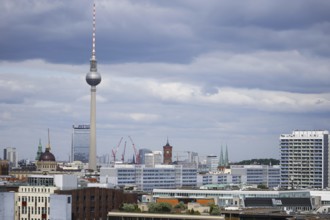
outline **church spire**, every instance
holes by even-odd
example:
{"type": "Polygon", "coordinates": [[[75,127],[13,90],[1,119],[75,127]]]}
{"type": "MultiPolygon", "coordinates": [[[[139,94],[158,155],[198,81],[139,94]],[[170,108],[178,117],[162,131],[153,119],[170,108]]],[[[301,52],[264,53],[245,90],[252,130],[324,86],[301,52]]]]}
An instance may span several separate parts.
{"type": "Polygon", "coordinates": [[[228,150],[227,144],[226,143],[226,149],[225,154],[224,165],[227,166],[229,165],[228,150]]]}
{"type": "Polygon", "coordinates": [[[35,160],[38,161],[42,153],[42,148],[41,139],[39,139],[39,142],[37,154],[35,160]]]}
{"type": "Polygon", "coordinates": [[[221,144],[221,149],[219,162],[219,166],[224,166],[223,152],[223,149],[221,144]]]}

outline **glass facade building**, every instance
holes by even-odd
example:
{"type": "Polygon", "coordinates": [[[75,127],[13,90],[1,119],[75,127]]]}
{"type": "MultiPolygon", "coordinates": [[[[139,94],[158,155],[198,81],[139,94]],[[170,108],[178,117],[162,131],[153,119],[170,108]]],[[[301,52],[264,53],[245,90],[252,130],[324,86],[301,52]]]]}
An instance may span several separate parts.
{"type": "Polygon", "coordinates": [[[77,126],[73,125],[72,134],[72,144],[71,161],[80,161],[84,163],[88,163],[89,157],[90,134],[90,126],[88,125],[79,125],[77,126]]]}

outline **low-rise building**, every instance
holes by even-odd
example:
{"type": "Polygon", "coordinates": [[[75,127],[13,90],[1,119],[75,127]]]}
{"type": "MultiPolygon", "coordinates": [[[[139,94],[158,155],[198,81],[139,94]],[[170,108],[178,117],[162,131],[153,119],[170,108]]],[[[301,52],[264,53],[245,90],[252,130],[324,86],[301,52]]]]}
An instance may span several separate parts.
{"type": "Polygon", "coordinates": [[[222,184],[251,185],[264,185],[265,187],[272,188],[279,187],[280,183],[280,166],[256,165],[232,165],[227,172],[218,172],[202,173],[197,175],[197,186],[200,186],[212,184],[222,184]]]}
{"type": "Polygon", "coordinates": [[[100,170],[100,183],[110,183],[114,185],[123,187],[127,185],[134,185],[138,191],[142,191],[149,192],[156,188],[167,188],[172,189],[186,187],[195,187],[197,182],[197,169],[194,167],[186,167],[182,165],[156,165],[153,167],[148,167],[144,165],[126,164],[117,164],[113,167],[102,167],[100,170]]]}

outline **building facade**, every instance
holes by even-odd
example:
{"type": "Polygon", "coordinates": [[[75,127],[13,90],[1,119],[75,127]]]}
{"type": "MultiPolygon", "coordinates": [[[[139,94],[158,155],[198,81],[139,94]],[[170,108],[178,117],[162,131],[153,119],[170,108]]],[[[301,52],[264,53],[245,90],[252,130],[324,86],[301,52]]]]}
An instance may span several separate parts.
{"type": "Polygon", "coordinates": [[[143,148],[144,149],[139,149],[139,160],[140,164],[145,164],[145,154],[151,153],[153,152],[149,149],[143,148]]]}
{"type": "Polygon", "coordinates": [[[152,151],[154,152],[145,154],[145,166],[148,167],[155,167],[155,165],[159,165],[162,164],[162,152],[160,151],[152,151]]]}
{"type": "Polygon", "coordinates": [[[64,195],[56,197],[56,201],[62,201],[60,202],[51,201],[51,197],[58,188],[54,186],[20,186],[17,193],[15,195],[15,220],[23,220],[27,219],[36,220],[64,219],[71,219],[71,196],[67,195],[64,195]],[[55,206],[57,205],[61,205],[61,209],[55,206]],[[53,213],[52,210],[59,210],[53,213]],[[62,204],[64,200],[65,204],[62,204]]]}
{"type": "Polygon", "coordinates": [[[153,167],[148,167],[144,165],[126,164],[117,164],[113,167],[101,167],[100,172],[100,183],[110,183],[117,186],[136,186],[137,190],[142,191],[149,192],[156,188],[168,188],[172,189],[184,187],[195,187],[197,183],[197,169],[194,167],[185,167],[181,165],[156,165],[153,167]]]}
{"type": "Polygon", "coordinates": [[[230,184],[239,185],[263,185],[269,188],[274,188],[279,187],[280,183],[280,166],[256,165],[231,165],[230,168],[222,172],[217,172],[201,173],[197,174],[197,186],[210,185],[210,184],[215,185],[232,185],[230,184]]]}
{"type": "Polygon", "coordinates": [[[329,170],[328,166],[329,154],[329,131],[293,131],[292,134],[282,134],[280,137],[280,149],[281,181],[281,187],[294,189],[299,188],[309,188],[322,189],[328,187],[328,174],[329,170]]]}
{"type": "Polygon", "coordinates": [[[76,189],[70,190],[65,190],[57,191],[57,194],[64,195],[69,195],[72,199],[72,219],[97,219],[106,220],[108,212],[112,210],[117,209],[124,203],[136,203],[138,198],[136,193],[124,193],[123,190],[115,189],[104,188],[92,187],[87,188],[76,189]]]}
{"type": "Polygon", "coordinates": [[[242,177],[242,183],[249,184],[263,185],[270,188],[279,187],[280,185],[280,166],[257,165],[256,165],[233,165],[229,168],[231,168],[231,174],[234,175],[241,175],[242,177]]]}
{"type": "Polygon", "coordinates": [[[209,171],[214,172],[216,172],[218,170],[218,166],[219,160],[218,156],[212,155],[208,155],[206,158],[206,165],[209,170],[209,171]]]}
{"type": "Polygon", "coordinates": [[[73,125],[72,134],[72,147],[71,158],[71,162],[76,161],[80,161],[84,163],[88,163],[89,157],[90,134],[90,126],[88,125],[76,125],[78,126],[73,125]]]}
{"type": "MultiPolygon", "coordinates": [[[[256,199],[261,198],[268,198],[271,202],[274,198],[274,206],[277,199],[290,198],[298,198],[301,200],[307,199],[311,201],[312,196],[311,191],[305,190],[298,190],[276,191],[260,191],[262,190],[255,191],[233,190],[196,190],[174,189],[173,190],[167,189],[154,189],[152,193],[154,203],[159,198],[181,198],[179,199],[187,198],[191,199],[210,198],[214,198],[218,206],[225,207],[230,207],[245,208],[246,206],[245,202],[247,198],[252,198],[256,199]]],[[[289,210],[296,211],[296,209],[300,209],[300,203],[295,205],[291,204],[291,207],[280,207],[289,210]]],[[[315,204],[310,204],[308,211],[315,207],[315,204]]],[[[301,203],[301,207],[305,207],[301,203]]]]}

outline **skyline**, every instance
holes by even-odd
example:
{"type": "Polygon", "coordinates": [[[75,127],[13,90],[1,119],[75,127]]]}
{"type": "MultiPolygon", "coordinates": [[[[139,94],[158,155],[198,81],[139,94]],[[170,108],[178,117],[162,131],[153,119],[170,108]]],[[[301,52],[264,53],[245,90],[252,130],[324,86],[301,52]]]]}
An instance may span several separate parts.
{"type": "MultiPolygon", "coordinates": [[[[132,0],[114,1],[96,0],[97,16],[96,46],[98,69],[102,74],[102,83],[98,86],[97,99],[97,155],[111,154],[121,137],[131,136],[137,148],[162,149],[168,139],[174,151],[195,151],[201,154],[220,154],[221,146],[227,145],[230,159],[234,161],[253,158],[279,158],[279,136],[297,130],[329,130],[330,118],[330,14],[330,1],[246,1],[242,2],[222,1],[154,1],[142,0],[137,2],[132,0]]],[[[52,151],[58,160],[67,159],[71,149],[72,125],[89,124],[89,98],[90,89],[84,80],[88,71],[91,47],[92,10],[93,2],[85,0],[59,1],[32,1],[2,0],[0,29],[2,34],[0,40],[0,148],[15,147],[21,156],[33,159],[36,154],[40,137],[44,148],[47,142],[47,129],[50,129],[52,151]]],[[[126,155],[132,155],[132,148],[128,146],[126,155]]]]}

